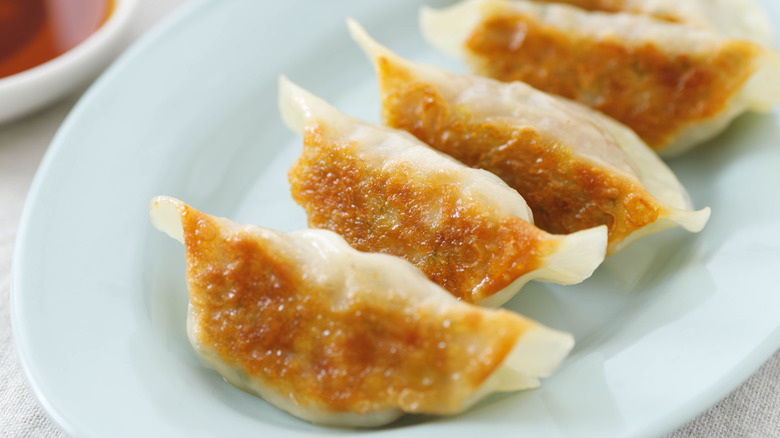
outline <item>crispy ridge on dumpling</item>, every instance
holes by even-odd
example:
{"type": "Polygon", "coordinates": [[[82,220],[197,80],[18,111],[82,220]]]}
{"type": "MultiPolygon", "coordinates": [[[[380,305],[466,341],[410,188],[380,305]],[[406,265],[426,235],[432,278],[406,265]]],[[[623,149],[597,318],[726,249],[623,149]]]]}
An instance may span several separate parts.
{"type": "Polygon", "coordinates": [[[444,50],[464,56],[471,68],[480,74],[504,81],[523,81],[538,89],[577,101],[605,113],[630,127],[652,148],[666,155],[678,154],[718,134],[738,115],[746,111],[766,111],[780,100],[780,58],[776,52],[749,41],[729,38],[716,33],[665,22],[637,14],[589,12],[566,5],[500,0],[470,0],[442,10],[425,9],[420,13],[423,32],[432,44],[444,50]]]}
{"type": "Polygon", "coordinates": [[[268,402],[296,416],[319,424],[366,427],[386,424],[404,413],[457,414],[491,392],[519,390],[538,386],[538,379],[553,372],[574,344],[571,336],[548,328],[512,312],[479,307],[460,302],[431,282],[410,264],[397,257],[357,252],[333,232],[318,230],[283,233],[207,215],[173,198],[157,197],[150,202],[150,218],[154,226],[185,244],[189,296],[188,337],[198,353],[233,385],[264,398],[268,402]]]}
{"type": "Polygon", "coordinates": [[[566,284],[577,283],[588,277],[603,260],[606,249],[606,228],[600,227],[565,236],[551,235],[534,226],[531,213],[521,196],[495,176],[485,171],[470,168],[432,149],[406,132],[367,123],[349,117],[282,78],[280,85],[280,105],[283,117],[290,127],[304,136],[304,149],[288,173],[293,197],[306,211],[310,227],[328,229],[341,235],[356,249],[390,254],[405,258],[419,268],[432,280],[457,297],[468,302],[497,306],[508,300],[531,278],[566,284]]]}
{"type": "Polygon", "coordinates": [[[374,61],[379,79],[383,120],[390,126],[408,131],[424,142],[470,166],[487,170],[497,175],[523,196],[533,212],[535,224],[549,233],[564,234],[606,224],[609,232],[609,253],[616,252],[641,236],[679,224],[694,232],[700,231],[708,219],[709,209],[693,213],[688,195],[670,169],[629,130],[610,119],[578,104],[545,94],[522,83],[509,84],[470,75],[460,75],[405,60],[372,40],[356,22],[350,20],[349,25],[353,37],[374,61]]]}

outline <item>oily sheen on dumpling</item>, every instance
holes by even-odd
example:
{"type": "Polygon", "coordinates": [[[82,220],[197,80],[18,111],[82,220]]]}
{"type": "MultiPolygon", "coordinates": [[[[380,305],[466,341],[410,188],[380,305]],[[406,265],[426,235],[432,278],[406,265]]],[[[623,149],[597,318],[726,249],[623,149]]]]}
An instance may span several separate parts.
{"type": "Polygon", "coordinates": [[[614,253],[642,236],[678,225],[695,232],[701,231],[709,216],[709,209],[694,212],[687,193],[669,168],[631,131],[613,120],[574,102],[548,95],[522,83],[505,83],[471,75],[462,75],[405,60],[372,40],[356,22],[350,21],[349,26],[353,36],[374,61],[379,79],[383,119],[390,126],[409,131],[422,141],[470,166],[487,170],[497,175],[521,194],[533,212],[535,224],[548,232],[563,234],[602,225],[609,228],[609,253],[614,253]]]}
{"type": "Polygon", "coordinates": [[[605,226],[565,236],[551,235],[534,226],[531,213],[521,196],[495,176],[485,171],[470,168],[432,149],[406,132],[364,122],[348,116],[282,78],[280,82],[280,107],[285,123],[304,137],[303,151],[290,170],[289,177],[293,197],[306,211],[310,227],[334,230],[358,250],[391,254],[404,258],[419,268],[433,281],[461,300],[491,306],[502,305],[531,279],[567,284],[577,283],[588,277],[604,258],[607,240],[605,226]]]}
{"type": "Polygon", "coordinates": [[[150,202],[150,218],[155,227],[184,243],[189,293],[188,335],[197,353],[229,382],[304,420],[332,426],[370,427],[389,423],[404,413],[457,414],[491,392],[532,388],[556,369],[573,345],[572,337],[505,310],[493,310],[462,303],[431,282],[415,267],[397,257],[357,252],[333,232],[318,230],[283,233],[207,215],[173,198],[157,197],[150,202]]]}
{"type": "Polygon", "coordinates": [[[772,29],[766,12],[762,10],[754,0],[565,0],[534,0],[555,3],[564,3],[593,11],[616,12],[627,12],[647,15],[659,19],[723,33],[728,36],[739,39],[748,39],[764,45],[772,45],[772,29]]]}
{"type": "Polygon", "coordinates": [[[442,10],[423,9],[420,22],[426,37],[434,46],[458,56],[463,56],[474,72],[504,81],[523,81],[540,90],[572,99],[605,113],[630,127],[653,149],[667,156],[681,153],[721,132],[736,116],[747,111],[767,111],[780,100],[780,57],[777,52],[752,42],[730,38],[717,33],[662,21],[638,14],[591,12],[566,5],[523,1],[470,0],[442,10]]]}

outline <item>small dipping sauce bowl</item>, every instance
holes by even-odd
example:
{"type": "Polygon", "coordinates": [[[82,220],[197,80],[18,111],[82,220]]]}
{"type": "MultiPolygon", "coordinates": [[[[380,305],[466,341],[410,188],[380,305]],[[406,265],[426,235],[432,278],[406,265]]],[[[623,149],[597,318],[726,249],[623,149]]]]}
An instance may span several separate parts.
{"type": "Polygon", "coordinates": [[[19,118],[56,101],[95,78],[117,55],[127,41],[130,19],[138,0],[0,0],[0,124],[19,118]]]}

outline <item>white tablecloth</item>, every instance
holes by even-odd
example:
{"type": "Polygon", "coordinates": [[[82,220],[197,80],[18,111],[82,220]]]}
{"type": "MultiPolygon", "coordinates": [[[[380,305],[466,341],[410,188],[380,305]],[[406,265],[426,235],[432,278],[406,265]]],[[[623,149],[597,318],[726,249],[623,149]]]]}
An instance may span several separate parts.
{"type": "MultiPolygon", "coordinates": [[[[12,251],[21,212],[29,186],[42,156],[59,126],[79,96],[75,95],[51,107],[24,119],[0,126],[0,437],[61,437],[65,435],[44,413],[27,387],[13,345],[9,313],[10,271],[12,251]]],[[[669,436],[676,438],[687,437],[780,437],[780,351],[742,386],[711,409],[669,436]]],[[[134,20],[133,35],[138,36],[186,0],[147,0],[141,2],[134,20]]]]}

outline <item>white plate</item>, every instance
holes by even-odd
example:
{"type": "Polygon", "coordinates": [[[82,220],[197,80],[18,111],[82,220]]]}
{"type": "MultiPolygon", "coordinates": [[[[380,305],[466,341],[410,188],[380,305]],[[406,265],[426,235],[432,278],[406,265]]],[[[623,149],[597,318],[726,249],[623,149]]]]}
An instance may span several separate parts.
{"type": "MultiPolygon", "coordinates": [[[[59,132],[37,175],[22,219],[13,271],[13,322],[17,349],[34,392],[50,415],[70,433],[79,436],[310,436],[342,433],[301,422],[230,386],[197,359],[185,335],[186,293],[182,247],[149,225],[146,204],[154,194],[174,195],[210,213],[285,230],[306,226],[303,213],[290,198],[285,175],[302,141],[283,126],[276,109],[276,79],[281,72],[355,116],[378,120],[376,82],[369,62],[347,36],[343,18],[356,16],[376,38],[404,56],[457,69],[461,66],[427,48],[416,29],[416,0],[377,3],[358,0],[325,2],[224,0],[194,3],[137,45],[88,92],[59,132]]],[[[672,163],[698,207],[712,206],[713,216],[705,231],[697,236],[674,229],[648,238],[608,261],[591,280],[573,287],[530,284],[509,306],[556,328],[571,331],[579,343],[558,374],[544,382],[542,389],[491,398],[460,417],[436,419],[409,417],[382,431],[359,431],[354,434],[429,438],[433,432],[449,436],[618,437],[651,436],[668,432],[716,402],[743,381],[780,346],[780,298],[775,277],[780,270],[780,160],[778,112],[741,118],[723,137],[672,163]]],[[[764,0],[776,23],[780,23],[780,4],[764,0]]]]}

